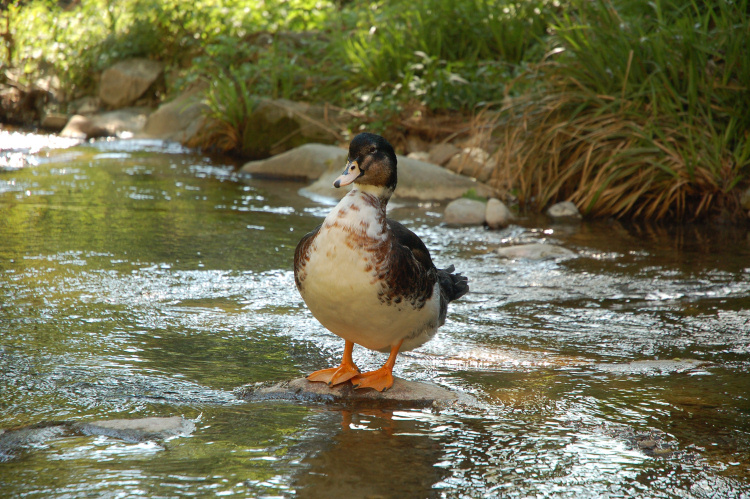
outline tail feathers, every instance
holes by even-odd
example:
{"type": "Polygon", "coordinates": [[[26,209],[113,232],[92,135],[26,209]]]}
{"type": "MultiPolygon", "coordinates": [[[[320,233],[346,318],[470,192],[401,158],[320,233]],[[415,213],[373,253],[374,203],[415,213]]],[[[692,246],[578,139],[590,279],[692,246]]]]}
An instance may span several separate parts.
{"type": "Polygon", "coordinates": [[[455,268],[452,264],[447,269],[437,269],[440,287],[443,295],[449,303],[463,296],[469,291],[468,278],[458,273],[454,273],[455,268]]]}

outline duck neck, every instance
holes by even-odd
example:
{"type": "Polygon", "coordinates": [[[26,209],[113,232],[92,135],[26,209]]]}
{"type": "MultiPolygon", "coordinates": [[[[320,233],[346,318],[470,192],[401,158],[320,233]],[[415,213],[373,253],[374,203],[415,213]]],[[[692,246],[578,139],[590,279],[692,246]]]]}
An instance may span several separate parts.
{"type": "Polygon", "coordinates": [[[389,187],[361,184],[363,185],[355,185],[355,189],[363,193],[368,194],[377,198],[381,205],[383,210],[385,210],[386,206],[392,195],[395,189],[389,187]]]}

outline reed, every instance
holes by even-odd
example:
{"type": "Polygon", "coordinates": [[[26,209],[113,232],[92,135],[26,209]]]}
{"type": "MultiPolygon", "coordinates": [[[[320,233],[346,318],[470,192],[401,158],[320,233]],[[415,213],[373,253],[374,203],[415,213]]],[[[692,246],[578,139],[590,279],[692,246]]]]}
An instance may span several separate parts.
{"type": "Polygon", "coordinates": [[[623,6],[604,0],[578,2],[555,23],[549,59],[533,67],[534,86],[528,84],[529,74],[523,79],[524,91],[505,108],[496,127],[500,140],[499,166],[493,178],[494,185],[512,191],[525,206],[542,208],[558,200],[571,200],[589,215],[654,219],[696,219],[713,215],[729,216],[740,213],[739,194],[750,178],[750,98],[750,63],[745,52],[750,44],[750,23],[747,0],[706,5],[693,0],[681,1],[629,2],[623,6]]]}

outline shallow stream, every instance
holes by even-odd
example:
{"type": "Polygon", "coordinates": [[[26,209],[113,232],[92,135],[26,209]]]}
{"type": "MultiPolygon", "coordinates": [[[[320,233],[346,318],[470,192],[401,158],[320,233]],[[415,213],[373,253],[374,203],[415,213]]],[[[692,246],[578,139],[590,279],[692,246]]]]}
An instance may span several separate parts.
{"type": "MultiPolygon", "coordinates": [[[[0,170],[0,431],[52,422],[178,415],[196,423],[192,435],[134,444],[101,435],[32,439],[0,454],[0,497],[170,497],[181,496],[292,497],[750,497],[750,238],[746,229],[719,227],[647,227],[608,221],[557,226],[545,218],[525,219],[502,231],[441,226],[442,206],[396,201],[388,213],[422,236],[438,266],[454,265],[470,279],[471,292],[449,309],[449,320],[430,344],[400,356],[394,373],[406,379],[431,382],[474,397],[479,403],[440,410],[355,411],[286,402],[241,402],[232,391],[243,384],[294,378],[338,362],[344,345],[311,317],[294,286],[291,265],[297,240],[320,222],[332,205],[299,195],[300,184],[240,178],[234,166],[159,142],[103,141],[68,148],[19,150],[0,170]],[[495,247],[525,242],[551,242],[573,249],[580,257],[566,260],[504,260],[492,253],[495,247]]],[[[363,369],[379,368],[385,356],[358,348],[354,358],[363,369]]]]}

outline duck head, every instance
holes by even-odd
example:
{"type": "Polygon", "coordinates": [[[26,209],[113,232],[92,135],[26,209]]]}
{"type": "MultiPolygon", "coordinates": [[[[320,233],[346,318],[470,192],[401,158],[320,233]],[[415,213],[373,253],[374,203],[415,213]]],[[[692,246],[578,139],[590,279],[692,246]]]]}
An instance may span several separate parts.
{"type": "Polygon", "coordinates": [[[397,184],[397,159],[393,148],[389,142],[381,136],[370,133],[361,133],[354,137],[350,144],[347,162],[344,172],[332,184],[337,188],[354,183],[356,188],[362,191],[371,193],[386,202],[393,193],[397,184]]]}

